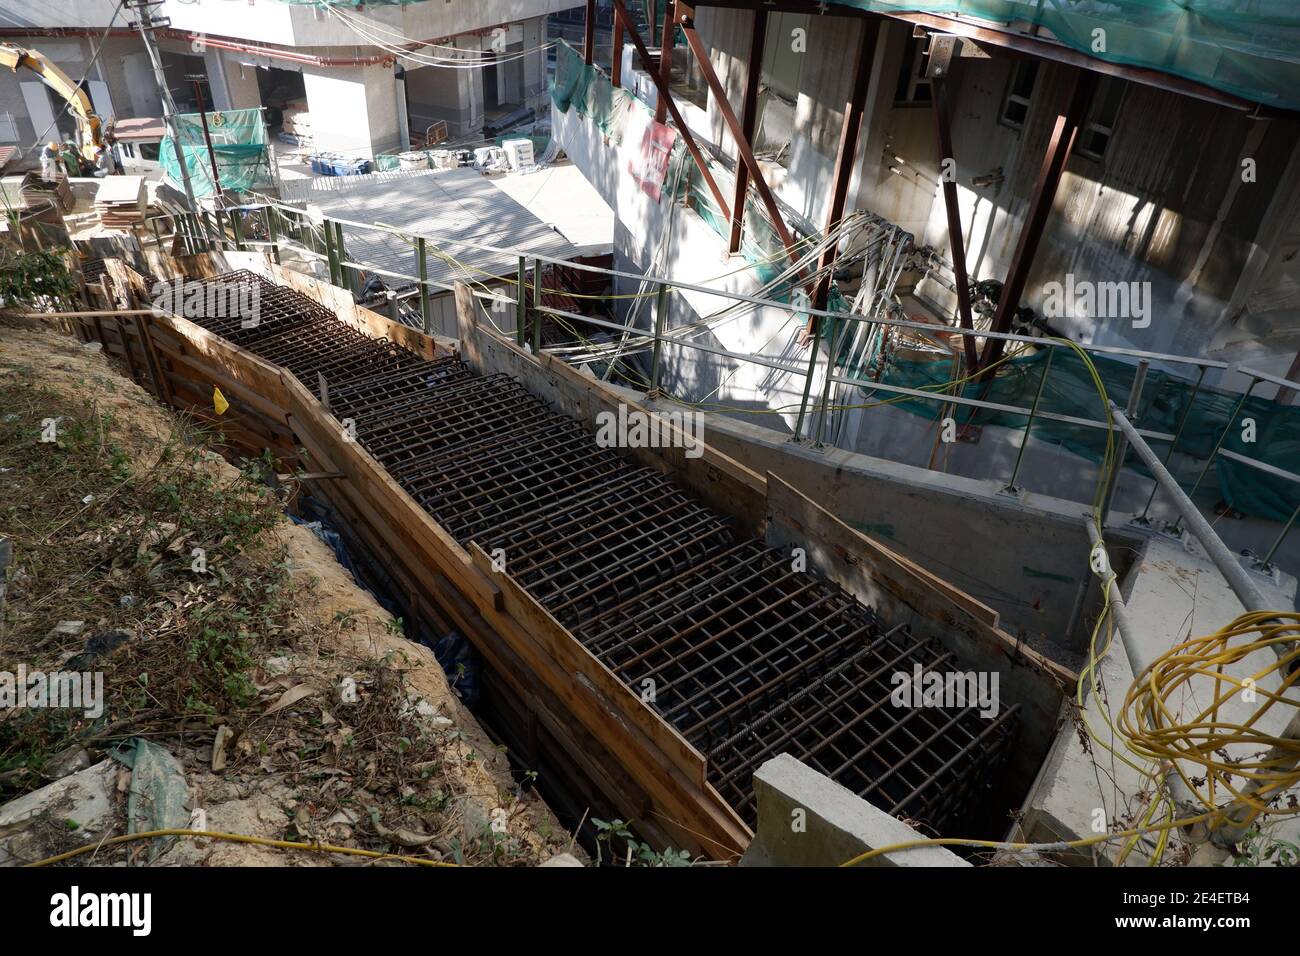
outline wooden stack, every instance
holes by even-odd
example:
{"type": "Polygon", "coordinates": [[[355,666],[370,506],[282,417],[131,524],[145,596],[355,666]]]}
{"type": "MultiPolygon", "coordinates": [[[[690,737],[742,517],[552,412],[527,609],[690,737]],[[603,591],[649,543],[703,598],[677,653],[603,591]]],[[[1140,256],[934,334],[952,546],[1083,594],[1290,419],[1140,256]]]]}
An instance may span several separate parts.
{"type": "Polygon", "coordinates": [[[101,223],[105,228],[126,229],[143,224],[146,214],[146,190],[144,176],[110,176],[105,178],[96,195],[94,207],[101,223]]]}
{"type": "Polygon", "coordinates": [[[56,204],[62,212],[72,211],[75,201],[66,177],[60,175],[53,181],[44,181],[38,172],[29,172],[22,178],[20,187],[22,199],[30,206],[38,206],[48,201],[56,204]]]}

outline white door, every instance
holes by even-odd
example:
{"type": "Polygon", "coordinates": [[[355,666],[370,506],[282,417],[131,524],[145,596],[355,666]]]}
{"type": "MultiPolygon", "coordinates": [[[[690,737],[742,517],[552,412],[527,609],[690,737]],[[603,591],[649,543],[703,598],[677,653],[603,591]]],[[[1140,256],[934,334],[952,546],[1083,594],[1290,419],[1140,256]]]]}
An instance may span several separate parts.
{"type": "Polygon", "coordinates": [[[41,143],[62,139],[54,124],[55,116],[47,87],[40,81],[34,82],[20,82],[20,89],[30,119],[34,127],[34,134],[41,143]]]}

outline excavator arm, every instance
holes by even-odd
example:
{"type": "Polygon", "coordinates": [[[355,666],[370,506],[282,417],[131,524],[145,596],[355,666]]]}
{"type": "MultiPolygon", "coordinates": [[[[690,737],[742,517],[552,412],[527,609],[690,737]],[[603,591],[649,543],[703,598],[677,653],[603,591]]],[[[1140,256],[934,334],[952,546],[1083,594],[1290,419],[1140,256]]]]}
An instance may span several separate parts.
{"type": "Polygon", "coordinates": [[[62,70],[38,51],[0,42],[0,67],[8,68],[16,73],[21,66],[30,69],[49,87],[68,103],[78,125],[81,135],[80,149],[84,158],[92,161],[98,148],[104,145],[101,120],[93,113],[91,101],[85,92],[62,70]]]}

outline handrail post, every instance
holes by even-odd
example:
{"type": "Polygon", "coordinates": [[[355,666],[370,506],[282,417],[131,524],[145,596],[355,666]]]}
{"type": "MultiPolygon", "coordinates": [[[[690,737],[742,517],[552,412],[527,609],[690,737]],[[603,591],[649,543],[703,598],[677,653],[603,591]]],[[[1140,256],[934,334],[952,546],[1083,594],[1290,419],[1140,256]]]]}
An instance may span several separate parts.
{"type": "Polygon", "coordinates": [[[822,448],[823,444],[830,396],[837,359],[837,348],[839,347],[841,334],[848,324],[847,320],[839,319],[833,320],[832,327],[828,341],[828,364],[826,373],[824,377],[817,430],[817,437],[813,447],[822,448]]]}
{"type": "Polygon", "coordinates": [[[650,393],[657,393],[659,389],[659,380],[662,350],[662,338],[667,324],[666,322],[670,288],[668,282],[660,280],[657,294],[653,330],[653,338],[650,387],[650,393]]]}
{"type": "Polygon", "coordinates": [[[279,230],[276,223],[278,213],[273,206],[268,205],[264,207],[264,213],[268,235],[271,245],[272,258],[275,264],[281,264],[281,260],[278,240],[279,236],[279,230]]]}
{"type": "Polygon", "coordinates": [[[542,310],[541,263],[539,259],[533,259],[533,270],[534,314],[532,332],[532,351],[535,356],[540,356],[542,337],[541,331],[542,317],[542,310]]]}
{"type": "Polygon", "coordinates": [[[422,236],[416,238],[416,252],[418,259],[418,267],[421,311],[423,331],[427,336],[432,334],[432,320],[431,307],[428,283],[426,238],[422,236]]]}
{"type": "Polygon", "coordinates": [[[1271,573],[1272,569],[1271,563],[1273,558],[1289,534],[1300,515],[1300,504],[1295,509],[1264,557],[1256,562],[1256,567],[1266,573],[1271,573]]]}
{"type": "MultiPolygon", "coordinates": [[[[1177,445],[1185,428],[1195,401],[1201,388],[1207,369],[1205,365],[1199,365],[1198,370],[1198,376],[1194,387],[1180,418],[1172,441],[1163,461],[1167,467],[1171,461],[1177,445]]],[[[1150,522],[1148,516],[1149,510],[1159,489],[1158,483],[1153,483],[1152,490],[1140,516],[1134,519],[1132,523],[1141,526],[1148,526],[1150,522]]]]}
{"type": "Polygon", "coordinates": [[[323,222],[323,228],[330,283],[336,286],[340,285],[338,264],[339,260],[337,251],[335,247],[333,227],[329,219],[325,218],[323,222]]]}
{"type": "Polygon", "coordinates": [[[243,239],[242,210],[236,208],[229,211],[229,215],[234,241],[236,251],[245,251],[243,239]]]}
{"type": "Polygon", "coordinates": [[[1032,425],[1040,404],[1055,352],[1055,348],[1048,348],[1043,370],[1038,383],[1036,393],[1028,415],[1020,446],[1012,472],[1007,484],[1003,489],[1004,494],[1018,495],[1021,490],[1015,485],[1017,480],[1027,446],[1030,439],[1032,425]]]}
{"type": "Polygon", "coordinates": [[[522,348],[525,343],[525,328],[527,309],[526,258],[520,254],[517,265],[516,312],[516,344],[522,348]]]}
{"type": "MultiPolygon", "coordinates": [[[[1194,496],[1209,469],[1213,464],[1226,439],[1228,434],[1234,426],[1237,416],[1260,380],[1256,377],[1252,376],[1249,386],[1241,396],[1231,412],[1214,448],[1208,456],[1198,476],[1191,489],[1187,494],[1189,499],[1194,496]]],[[[1173,533],[1181,532],[1182,516],[1180,515],[1171,529],[1173,533]]]]}
{"type": "MultiPolygon", "coordinates": [[[[1107,479],[1100,506],[1100,528],[1104,531],[1108,520],[1112,502],[1122,472],[1129,447],[1128,436],[1121,431],[1120,438],[1111,472],[1107,479]]],[[[1126,406],[1125,414],[1131,419],[1136,417],[1150,362],[1143,358],[1138,364],[1126,406]]]]}
{"type": "Polygon", "coordinates": [[[812,381],[818,358],[822,327],[824,323],[818,322],[813,324],[814,334],[810,347],[810,357],[805,379],[801,402],[792,440],[797,444],[801,439],[801,434],[811,390],[812,381]]]}
{"type": "Polygon", "coordinates": [[[347,271],[346,258],[346,250],[342,225],[337,220],[334,224],[335,228],[335,244],[339,267],[339,285],[344,289],[352,290],[352,278],[347,271]]]}

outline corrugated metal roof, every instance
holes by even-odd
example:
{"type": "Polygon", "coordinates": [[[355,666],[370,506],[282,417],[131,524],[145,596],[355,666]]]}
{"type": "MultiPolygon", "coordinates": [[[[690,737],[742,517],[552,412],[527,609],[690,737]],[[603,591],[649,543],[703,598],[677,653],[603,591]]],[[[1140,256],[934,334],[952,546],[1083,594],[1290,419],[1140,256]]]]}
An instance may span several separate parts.
{"type": "MultiPolygon", "coordinates": [[[[476,171],[467,168],[448,170],[397,170],[360,176],[326,177],[283,182],[283,198],[301,203],[329,217],[387,225],[406,232],[439,237],[443,241],[427,243],[429,281],[448,288],[458,276],[482,280],[489,275],[514,276],[518,262],[515,255],[478,251],[457,243],[461,240],[508,249],[515,248],[558,258],[575,258],[579,252],[571,243],[476,171]]],[[[344,226],[347,259],[367,263],[386,270],[414,276],[418,272],[412,245],[384,232],[344,226]]]]}

